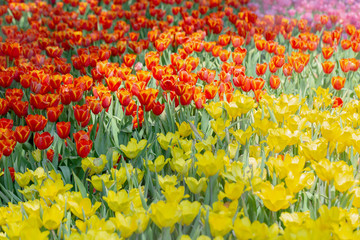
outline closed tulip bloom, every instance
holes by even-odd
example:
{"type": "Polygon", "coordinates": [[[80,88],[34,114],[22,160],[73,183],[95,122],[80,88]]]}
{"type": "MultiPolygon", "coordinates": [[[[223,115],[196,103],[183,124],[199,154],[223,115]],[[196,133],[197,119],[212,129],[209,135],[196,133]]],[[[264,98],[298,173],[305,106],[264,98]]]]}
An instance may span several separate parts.
{"type": "Polygon", "coordinates": [[[42,218],[44,227],[49,230],[54,230],[58,229],[61,223],[64,216],[64,210],[57,204],[53,204],[51,207],[47,208],[45,208],[43,214],[42,218]]]}
{"type": "Polygon", "coordinates": [[[264,89],[263,88],[265,83],[265,80],[261,78],[256,78],[252,80],[251,83],[251,88],[253,91],[258,90],[264,89]]]}
{"type": "Polygon", "coordinates": [[[324,58],[327,59],[331,58],[331,56],[332,56],[334,52],[334,48],[330,47],[323,47],[322,49],[322,53],[324,58]]]}
{"type": "Polygon", "coordinates": [[[175,225],[181,218],[181,211],[180,206],[176,203],[171,203],[173,202],[168,203],[161,200],[156,203],[152,203],[150,207],[151,211],[150,216],[151,220],[161,229],[162,228],[171,227],[175,225]]]}
{"type": "Polygon", "coordinates": [[[91,140],[86,140],[82,139],[78,141],[76,141],[76,148],[78,155],[82,158],[86,158],[90,152],[92,148],[93,144],[93,141],[91,140]]]}
{"type": "Polygon", "coordinates": [[[271,88],[275,90],[279,88],[277,87],[279,87],[281,82],[279,77],[275,75],[273,75],[270,77],[270,81],[269,81],[271,88]]]}
{"type": "Polygon", "coordinates": [[[333,70],[335,66],[335,63],[334,62],[326,61],[322,63],[322,67],[325,74],[330,74],[333,70]]]}
{"type": "Polygon", "coordinates": [[[32,132],[35,132],[42,131],[45,127],[48,121],[43,115],[28,115],[25,119],[26,122],[32,132]]]}
{"type": "Polygon", "coordinates": [[[267,69],[267,63],[262,63],[264,64],[256,64],[256,73],[259,77],[260,76],[264,75],[267,69]]]}
{"type": "Polygon", "coordinates": [[[4,156],[10,156],[14,149],[17,143],[17,141],[12,139],[2,139],[4,140],[0,140],[0,150],[4,156]]]}
{"type": "Polygon", "coordinates": [[[21,143],[25,143],[28,139],[30,134],[30,130],[29,126],[19,126],[15,128],[15,132],[14,134],[17,142],[21,143]]]}
{"type": "Polygon", "coordinates": [[[333,89],[340,90],[344,87],[344,86],[346,79],[346,78],[338,76],[334,76],[334,78],[333,76],[331,80],[332,86],[335,88],[333,89]]]}
{"type": "Polygon", "coordinates": [[[64,107],[64,106],[60,104],[56,107],[50,107],[46,109],[47,113],[48,119],[50,122],[56,122],[60,116],[63,111],[64,107]]]}
{"type": "Polygon", "coordinates": [[[34,142],[37,148],[41,150],[47,149],[53,142],[54,138],[55,137],[51,136],[49,132],[45,132],[41,134],[37,133],[35,133],[34,140],[34,142]]]}
{"type": "Polygon", "coordinates": [[[59,122],[57,123],[56,124],[56,128],[58,136],[62,139],[64,139],[68,138],[68,137],[70,133],[71,126],[71,122],[59,122]]]}

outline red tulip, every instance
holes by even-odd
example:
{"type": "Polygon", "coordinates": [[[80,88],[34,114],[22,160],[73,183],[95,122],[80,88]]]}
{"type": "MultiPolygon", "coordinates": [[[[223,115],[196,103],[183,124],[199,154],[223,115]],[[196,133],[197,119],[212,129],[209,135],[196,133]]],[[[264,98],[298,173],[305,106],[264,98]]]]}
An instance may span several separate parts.
{"type": "Polygon", "coordinates": [[[159,115],[161,115],[165,108],[165,104],[161,104],[160,102],[154,102],[154,105],[152,109],[153,113],[158,116],[159,115]]]}
{"type": "Polygon", "coordinates": [[[13,120],[11,119],[4,118],[0,119],[0,128],[5,128],[12,129],[13,125],[13,120]]]}
{"type": "Polygon", "coordinates": [[[36,131],[34,138],[34,142],[37,148],[41,150],[47,149],[53,142],[54,138],[55,137],[51,136],[49,132],[45,132],[41,134],[40,134],[37,132],[36,131]]]}
{"type": "Polygon", "coordinates": [[[91,115],[90,114],[90,109],[89,105],[85,104],[86,105],[78,106],[80,105],[73,106],[74,114],[76,121],[77,119],[78,124],[82,126],[83,127],[87,125],[90,120],[91,115]]]}
{"type": "Polygon", "coordinates": [[[59,122],[57,123],[56,124],[56,128],[58,136],[62,139],[64,139],[68,138],[68,137],[70,133],[71,126],[71,122],[59,122]]]}
{"type": "Polygon", "coordinates": [[[15,128],[15,132],[14,134],[17,142],[21,143],[25,143],[28,139],[30,134],[30,130],[29,126],[18,126],[15,128]]]}
{"type": "Polygon", "coordinates": [[[60,116],[63,111],[64,107],[63,105],[59,105],[56,107],[50,107],[46,109],[47,113],[48,120],[51,122],[56,122],[60,116]]]}
{"type": "Polygon", "coordinates": [[[336,97],[332,100],[334,101],[333,104],[332,108],[342,107],[343,105],[343,101],[340,97],[336,97]]]}
{"type": "Polygon", "coordinates": [[[93,144],[93,141],[91,140],[85,140],[83,139],[76,142],[76,148],[78,155],[82,158],[86,158],[90,152],[93,144]]]}
{"type": "Polygon", "coordinates": [[[0,140],[0,150],[3,154],[5,156],[9,156],[13,151],[17,143],[16,140],[10,139],[2,139],[4,140],[0,140]]]}
{"type": "Polygon", "coordinates": [[[25,119],[26,122],[32,132],[36,132],[40,131],[44,129],[48,121],[43,115],[28,115],[25,119]]]}

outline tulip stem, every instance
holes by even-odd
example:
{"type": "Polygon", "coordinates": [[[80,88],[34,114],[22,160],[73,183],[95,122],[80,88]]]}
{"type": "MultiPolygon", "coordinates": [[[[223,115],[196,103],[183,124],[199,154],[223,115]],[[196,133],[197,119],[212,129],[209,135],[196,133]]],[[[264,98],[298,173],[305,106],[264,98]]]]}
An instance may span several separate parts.
{"type": "Polygon", "coordinates": [[[330,209],[331,205],[331,186],[332,186],[331,182],[329,182],[328,189],[328,196],[329,194],[328,199],[328,206],[330,209]]]}

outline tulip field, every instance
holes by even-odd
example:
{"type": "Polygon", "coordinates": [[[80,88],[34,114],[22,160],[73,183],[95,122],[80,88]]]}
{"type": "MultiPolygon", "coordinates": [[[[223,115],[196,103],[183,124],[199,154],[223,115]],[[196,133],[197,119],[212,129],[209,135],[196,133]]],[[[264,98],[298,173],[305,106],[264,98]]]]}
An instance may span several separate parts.
{"type": "Polygon", "coordinates": [[[193,0],[56,0],[42,1],[0,0],[0,239],[40,240],[45,239],[93,240],[108,239],[156,240],[261,239],[293,240],[298,239],[360,239],[360,3],[353,0],[193,0]]]}

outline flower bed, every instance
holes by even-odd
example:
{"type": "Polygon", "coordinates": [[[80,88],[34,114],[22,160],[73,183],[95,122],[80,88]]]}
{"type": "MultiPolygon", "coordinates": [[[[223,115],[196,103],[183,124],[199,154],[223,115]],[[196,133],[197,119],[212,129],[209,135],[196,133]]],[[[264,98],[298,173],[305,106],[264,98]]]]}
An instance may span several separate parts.
{"type": "Polygon", "coordinates": [[[360,36],[356,14],[351,12],[358,4],[350,0],[336,13],[331,6],[318,9],[313,1],[272,5],[271,1],[226,0],[192,1],[170,0],[135,1],[115,0],[64,1],[34,2],[7,1],[0,6],[0,156],[0,231],[1,239],[244,239],[356,239],[360,237],[359,225],[360,189],[359,183],[360,125],[360,103],[359,66],[360,36]]]}

